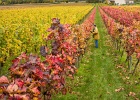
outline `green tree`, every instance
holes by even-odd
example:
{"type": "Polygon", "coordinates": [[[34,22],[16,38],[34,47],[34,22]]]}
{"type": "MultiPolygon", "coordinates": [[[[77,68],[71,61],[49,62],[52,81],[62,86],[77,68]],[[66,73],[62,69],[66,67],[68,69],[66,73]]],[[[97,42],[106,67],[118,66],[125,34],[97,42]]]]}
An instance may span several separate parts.
{"type": "Polygon", "coordinates": [[[91,3],[99,3],[99,0],[86,0],[86,2],[91,3]]]}
{"type": "Polygon", "coordinates": [[[44,3],[48,3],[50,1],[48,0],[43,0],[44,3]]]}
{"type": "Polygon", "coordinates": [[[134,2],[140,2],[140,0],[134,0],[134,2]]]}
{"type": "Polygon", "coordinates": [[[0,4],[2,4],[2,0],[0,0],[0,4]]]}

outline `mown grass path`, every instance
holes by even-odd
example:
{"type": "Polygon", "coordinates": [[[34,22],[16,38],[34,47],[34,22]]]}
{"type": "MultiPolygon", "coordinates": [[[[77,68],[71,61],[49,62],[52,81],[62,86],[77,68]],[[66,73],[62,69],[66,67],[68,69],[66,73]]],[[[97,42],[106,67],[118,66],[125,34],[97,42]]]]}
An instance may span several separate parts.
{"type": "Polygon", "coordinates": [[[72,88],[72,92],[64,96],[61,95],[57,96],[56,97],[54,100],[126,100],[126,96],[125,89],[123,81],[120,77],[119,74],[115,68],[115,60],[114,51],[112,47],[111,46],[111,40],[108,34],[104,24],[100,15],[99,11],[97,10],[95,21],[96,24],[99,30],[100,36],[99,44],[99,48],[95,48],[94,45],[94,40],[91,38],[89,41],[88,48],[86,53],[82,59],[80,66],[74,80],[73,81],[69,81],[69,83],[72,88]],[[120,92],[116,92],[115,89],[120,89],[118,88],[122,88],[122,90],[120,92]]]}

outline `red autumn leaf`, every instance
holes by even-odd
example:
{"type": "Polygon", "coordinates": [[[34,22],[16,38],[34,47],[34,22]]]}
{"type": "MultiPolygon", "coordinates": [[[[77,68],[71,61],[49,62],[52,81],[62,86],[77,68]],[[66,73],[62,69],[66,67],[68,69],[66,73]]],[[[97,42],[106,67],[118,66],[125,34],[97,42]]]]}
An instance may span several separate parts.
{"type": "Polygon", "coordinates": [[[26,81],[25,82],[26,84],[30,84],[31,83],[33,79],[28,77],[26,81]]]}
{"type": "Polygon", "coordinates": [[[60,83],[58,83],[56,87],[56,88],[60,89],[61,87],[61,90],[64,86],[60,83]]]}
{"type": "Polygon", "coordinates": [[[52,28],[48,28],[47,31],[50,32],[52,31],[52,28]]]}
{"type": "Polygon", "coordinates": [[[7,99],[10,100],[21,100],[23,99],[19,96],[15,96],[17,95],[15,93],[14,96],[11,96],[7,99]]]}
{"type": "Polygon", "coordinates": [[[70,71],[73,73],[75,72],[73,68],[72,67],[70,71]]]}
{"type": "Polygon", "coordinates": [[[74,79],[73,75],[69,74],[68,76],[72,79],[74,79]]]}
{"type": "Polygon", "coordinates": [[[32,55],[29,56],[29,61],[32,63],[36,63],[37,59],[37,57],[32,55]]]}
{"type": "Polygon", "coordinates": [[[25,70],[21,68],[19,71],[19,69],[11,71],[14,73],[12,74],[16,74],[22,76],[25,72],[25,70]]]}
{"type": "Polygon", "coordinates": [[[0,79],[0,84],[5,83],[9,83],[9,81],[7,77],[5,76],[1,76],[0,79]]]}
{"type": "Polygon", "coordinates": [[[67,91],[67,89],[65,87],[62,91],[62,94],[65,95],[66,95],[67,91]]]}
{"type": "Polygon", "coordinates": [[[43,72],[37,68],[36,68],[32,71],[36,74],[35,75],[42,79],[43,77],[43,72]]]}
{"type": "Polygon", "coordinates": [[[0,93],[0,96],[1,100],[4,100],[5,95],[0,93]]]}
{"type": "Polygon", "coordinates": [[[71,69],[71,66],[67,66],[67,69],[71,69]]]}
{"type": "Polygon", "coordinates": [[[16,84],[10,84],[7,88],[7,90],[5,90],[9,93],[12,93],[17,91],[18,89],[18,85],[16,84]]]}
{"type": "Polygon", "coordinates": [[[47,66],[47,68],[45,69],[49,70],[53,68],[53,66],[47,66]]]}
{"type": "Polygon", "coordinates": [[[56,75],[60,72],[58,70],[54,70],[52,73],[56,75]]]}
{"type": "Polygon", "coordinates": [[[27,92],[27,87],[24,86],[18,90],[18,93],[23,93],[27,92]]]}
{"type": "Polygon", "coordinates": [[[18,94],[14,94],[14,96],[12,96],[8,99],[11,100],[30,100],[29,96],[25,94],[26,95],[18,94]]]}
{"type": "Polygon", "coordinates": [[[19,64],[20,60],[19,58],[14,58],[16,59],[12,60],[13,64],[13,66],[17,66],[19,64]]]}
{"type": "Polygon", "coordinates": [[[44,70],[46,70],[45,64],[43,63],[38,63],[39,66],[44,70]]]}
{"type": "Polygon", "coordinates": [[[60,77],[58,75],[54,75],[53,78],[53,80],[60,80],[60,77]]]}
{"type": "Polygon", "coordinates": [[[63,63],[64,62],[62,58],[58,56],[56,56],[54,60],[53,58],[53,62],[58,63],[63,63]]]}
{"type": "Polygon", "coordinates": [[[23,80],[17,79],[16,78],[15,82],[18,86],[18,87],[22,88],[24,84],[23,80]]]}
{"type": "Polygon", "coordinates": [[[26,56],[27,58],[26,53],[22,53],[21,56],[22,58],[26,58],[26,56]]]}
{"type": "Polygon", "coordinates": [[[60,71],[62,71],[62,68],[60,66],[56,65],[56,69],[60,71]]]}
{"type": "Polygon", "coordinates": [[[45,87],[47,83],[45,82],[41,82],[41,86],[45,87]]]}
{"type": "Polygon", "coordinates": [[[30,90],[35,87],[36,83],[37,82],[32,82],[29,87],[30,90]]]}
{"type": "Polygon", "coordinates": [[[16,57],[20,60],[26,58],[27,58],[26,53],[22,53],[19,57],[16,57]]]}
{"type": "Polygon", "coordinates": [[[35,87],[30,90],[35,94],[38,95],[40,94],[40,90],[39,92],[38,87],[35,87]]]}
{"type": "Polygon", "coordinates": [[[24,94],[26,95],[21,95],[22,100],[31,100],[28,95],[24,94]]]}
{"type": "Polygon", "coordinates": [[[140,59],[140,53],[137,53],[136,57],[139,59],[140,59]]]}

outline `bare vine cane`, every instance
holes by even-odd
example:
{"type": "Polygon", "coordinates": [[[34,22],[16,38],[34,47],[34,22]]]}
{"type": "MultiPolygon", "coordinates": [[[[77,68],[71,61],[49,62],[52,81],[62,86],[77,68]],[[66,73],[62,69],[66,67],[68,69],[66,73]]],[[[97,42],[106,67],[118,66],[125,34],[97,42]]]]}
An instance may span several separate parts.
{"type": "Polygon", "coordinates": [[[4,57],[2,62],[1,60],[0,63],[0,75],[3,73],[1,72],[3,67],[4,67],[5,62],[7,58],[8,57],[4,57]]]}
{"type": "Polygon", "coordinates": [[[131,73],[132,61],[132,57],[130,53],[129,55],[130,51],[127,51],[127,57],[125,62],[129,63],[128,64],[128,69],[130,72],[131,73]]]}
{"type": "Polygon", "coordinates": [[[124,30],[123,26],[121,26],[118,30],[120,34],[119,35],[119,53],[122,46],[122,34],[124,30]]]}
{"type": "Polygon", "coordinates": [[[127,57],[125,63],[127,63],[128,67],[128,70],[131,72],[132,58],[131,56],[130,53],[129,55],[130,51],[126,51],[127,53],[127,57]]]}
{"type": "Polygon", "coordinates": [[[140,63],[140,59],[138,59],[135,65],[134,69],[132,73],[133,76],[135,72],[137,67],[138,67],[139,61],[140,63]]]}
{"type": "Polygon", "coordinates": [[[130,56],[128,56],[128,68],[131,74],[132,61],[132,57],[130,56]]]}
{"type": "Polygon", "coordinates": [[[3,62],[0,62],[0,74],[1,76],[1,71],[4,64],[3,62]]]}
{"type": "Polygon", "coordinates": [[[78,54],[75,65],[76,65],[77,68],[79,68],[80,63],[79,65],[80,61],[80,43],[79,38],[80,34],[79,29],[79,25],[75,25],[74,27],[74,29],[75,27],[74,32],[78,34],[76,36],[77,38],[78,46],[77,50],[78,48],[77,52],[78,54]]]}

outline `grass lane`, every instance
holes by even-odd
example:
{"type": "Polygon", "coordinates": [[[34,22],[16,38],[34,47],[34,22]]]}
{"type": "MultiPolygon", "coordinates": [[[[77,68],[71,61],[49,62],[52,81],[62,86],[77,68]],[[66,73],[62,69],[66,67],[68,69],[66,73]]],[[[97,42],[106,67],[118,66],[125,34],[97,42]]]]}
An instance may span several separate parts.
{"type": "Polygon", "coordinates": [[[126,95],[125,90],[123,90],[119,92],[115,92],[115,89],[125,88],[124,85],[124,84],[118,73],[115,69],[115,63],[114,50],[111,45],[111,40],[108,34],[101,17],[99,11],[97,10],[95,21],[96,24],[99,30],[100,36],[101,37],[99,41],[99,48],[94,48],[94,41],[92,38],[89,40],[87,52],[86,53],[82,59],[81,63],[80,64],[80,69],[79,67],[78,72],[75,76],[75,79],[72,81],[68,81],[68,83],[72,89],[71,93],[67,93],[69,94],[65,95],[66,96],[58,95],[52,99],[55,100],[126,100],[126,95]]]}

